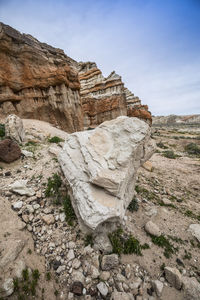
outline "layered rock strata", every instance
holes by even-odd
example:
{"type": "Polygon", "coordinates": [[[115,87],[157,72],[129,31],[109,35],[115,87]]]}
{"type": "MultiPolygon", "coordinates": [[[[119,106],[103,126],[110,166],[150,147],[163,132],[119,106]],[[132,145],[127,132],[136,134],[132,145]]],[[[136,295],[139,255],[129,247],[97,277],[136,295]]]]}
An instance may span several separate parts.
{"type": "Polygon", "coordinates": [[[133,196],[137,169],[152,155],[154,148],[150,136],[150,127],[147,123],[135,118],[129,118],[124,115],[113,120],[102,123],[100,126],[93,130],[75,133],[68,135],[62,151],[59,155],[59,162],[70,187],[73,204],[76,214],[82,227],[88,230],[94,231],[95,230],[100,231],[103,225],[105,230],[106,223],[109,223],[108,229],[112,228],[111,224],[115,225],[119,221],[123,219],[127,207],[133,196]]]}
{"type": "Polygon", "coordinates": [[[77,72],[73,65],[73,60],[64,54],[62,50],[54,48],[44,43],[41,43],[31,36],[19,33],[18,31],[0,22],[0,118],[12,113],[16,114],[22,118],[31,118],[43,120],[59,126],[68,132],[72,132],[83,129],[82,112],[79,92],[80,86],[77,72]]]}
{"type": "Polygon", "coordinates": [[[80,93],[83,108],[84,118],[84,128],[93,127],[98,125],[107,120],[110,120],[122,115],[127,115],[131,117],[137,117],[143,119],[147,121],[151,124],[151,114],[148,110],[148,106],[144,105],[141,105],[141,100],[125,87],[122,81],[121,76],[117,75],[114,71],[106,78],[102,75],[102,73],[94,62],[90,62],[82,63],[82,62],[77,65],[79,72],[79,77],[81,86],[80,93]]]}

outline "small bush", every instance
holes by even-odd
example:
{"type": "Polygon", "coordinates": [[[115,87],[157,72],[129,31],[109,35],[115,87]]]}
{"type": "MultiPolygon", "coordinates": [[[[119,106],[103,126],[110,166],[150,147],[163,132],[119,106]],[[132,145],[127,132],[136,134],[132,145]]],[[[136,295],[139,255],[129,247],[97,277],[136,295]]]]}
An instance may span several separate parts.
{"type": "Polygon", "coordinates": [[[134,237],[131,235],[125,235],[123,234],[123,230],[120,228],[118,229],[112,233],[109,234],[109,238],[113,248],[113,253],[115,253],[119,255],[123,253],[124,254],[133,254],[133,253],[139,256],[142,256],[142,249],[148,249],[149,247],[149,245],[147,244],[141,245],[139,241],[134,237]]]}
{"type": "Polygon", "coordinates": [[[91,245],[90,246],[92,247],[94,243],[93,239],[93,235],[91,234],[87,234],[85,237],[85,246],[91,245]]]}
{"type": "Polygon", "coordinates": [[[164,248],[164,254],[166,258],[170,258],[172,254],[174,254],[176,250],[174,247],[164,235],[161,235],[157,237],[158,236],[150,235],[153,243],[158,246],[164,248]]]}
{"type": "Polygon", "coordinates": [[[69,195],[66,195],[63,201],[64,211],[65,212],[66,220],[68,224],[68,225],[73,226],[73,222],[76,218],[76,217],[73,207],[71,203],[71,200],[69,195]]]}
{"type": "Polygon", "coordinates": [[[169,148],[163,144],[165,143],[160,142],[156,144],[159,148],[165,149],[169,148]]]}
{"type": "Polygon", "coordinates": [[[188,154],[193,155],[200,156],[200,149],[198,145],[194,143],[191,143],[185,146],[185,150],[188,154]]]}
{"type": "Polygon", "coordinates": [[[57,143],[65,141],[61,138],[56,136],[53,137],[48,139],[48,142],[51,143],[57,143]]]}
{"type": "Polygon", "coordinates": [[[172,159],[175,159],[177,156],[174,152],[173,150],[166,150],[168,151],[164,151],[163,154],[164,157],[172,159]]]}
{"type": "Polygon", "coordinates": [[[1,138],[5,136],[5,125],[4,124],[0,124],[0,136],[1,138]]]}
{"type": "Polygon", "coordinates": [[[48,197],[52,197],[56,205],[57,203],[57,206],[60,202],[61,195],[60,190],[61,184],[62,186],[62,181],[59,175],[55,173],[53,176],[48,178],[48,181],[47,186],[45,192],[45,196],[48,197]]]}
{"type": "Polygon", "coordinates": [[[139,207],[138,201],[136,197],[134,197],[130,203],[127,209],[132,212],[134,211],[138,211],[139,207]]]}

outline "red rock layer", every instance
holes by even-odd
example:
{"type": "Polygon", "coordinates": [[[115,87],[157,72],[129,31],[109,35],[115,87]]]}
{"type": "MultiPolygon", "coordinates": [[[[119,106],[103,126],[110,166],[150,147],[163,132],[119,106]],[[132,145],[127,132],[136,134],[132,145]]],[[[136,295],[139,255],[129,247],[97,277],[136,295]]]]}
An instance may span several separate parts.
{"type": "Polygon", "coordinates": [[[29,35],[20,34],[19,32],[9,26],[0,23],[0,116],[3,117],[13,112],[23,118],[33,118],[43,120],[58,125],[66,131],[71,132],[83,129],[82,111],[79,92],[80,86],[77,72],[73,66],[73,60],[66,56],[62,50],[54,48],[46,44],[38,42],[36,39],[29,35]]]}

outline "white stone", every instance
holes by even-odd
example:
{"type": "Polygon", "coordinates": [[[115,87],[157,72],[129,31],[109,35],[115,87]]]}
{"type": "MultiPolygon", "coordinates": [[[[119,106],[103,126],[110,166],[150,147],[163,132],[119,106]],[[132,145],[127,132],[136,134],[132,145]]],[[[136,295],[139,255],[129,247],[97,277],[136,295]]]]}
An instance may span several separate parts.
{"type": "Polygon", "coordinates": [[[182,278],[181,274],[178,269],[169,267],[165,267],[164,269],[165,275],[166,280],[174,287],[179,290],[181,289],[182,285],[182,278]]]}
{"type": "Polygon", "coordinates": [[[156,224],[151,221],[148,221],[145,225],[145,231],[150,234],[156,236],[160,236],[161,234],[161,232],[159,228],[156,224]]]}
{"type": "Polygon", "coordinates": [[[195,238],[200,242],[200,224],[191,224],[189,227],[188,231],[190,231],[195,238]]]}
{"type": "Polygon", "coordinates": [[[73,133],[67,136],[63,149],[58,156],[59,161],[63,171],[72,191],[72,202],[80,224],[86,228],[94,230],[106,221],[113,222],[123,220],[127,206],[132,199],[134,192],[137,170],[146,160],[150,158],[154,150],[154,146],[150,138],[151,131],[149,125],[143,121],[136,118],[131,118],[122,116],[113,120],[104,122],[94,130],[73,133]]]}
{"type": "Polygon", "coordinates": [[[11,278],[9,278],[5,280],[2,287],[4,294],[4,296],[10,296],[14,291],[14,286],[13,279],[11,278]]]}
{"type": "Polygon", "coordinates": [[[18,201],[16,202],[12,205],[13,207],[13,209],[18,210],[20,210],[22,208],[23,204],[23,202],[22,201],[18,201]]]}
{"type": "Polygon", "coordinates": [[[60,213],[59,216],[60,221],[63,222],[65,221],[65,216],[66,218],[65,213],[60,213]]]}
{"type": "Polygon", "coordinates": [[[195,277],[183,277],[183,286],[184,296],[184,300],[199,300],[200,298],[200,284],[195,277]]]}
{"type": "Polygon", "coordinates": [[[97,284],[97,288],[102,296],[105,296],[103,297],[107,296],[108,292],[108,288],[106,284],[103,282],[101,282],[97,284]]]}
{"type": "Polygon", "coordinates": [[[22,120],[17,116],[13,114],[8,116],[5,121],[5,131],[6,137],[9,137],[14,140],[18,142],[19,143],[23,142],[25,138],[25,133],[22,120]]]}
{"type": "Polygon", "coordinates": [[[162,292],[164,285],[161,281],[157,280],[153,281],[152,282],[152,286],[156,292],[157,296],[160,297],[161,297],[162,293],[162,292]]]}
{"type": "Polygon", "coordinates": [[[18,180],[16,181],[9,186],[12,191],[17,193],[21,195],[24,195],[31,196],[35,195],[35,191],[31,188],[27,188],[27,184],[28,180],[18,180]]]}
{"type": "Polygon", "coordinates": [[[67,261],[70,261],[74,259],[75,257],[73,248],[72,250],[71,248],[68,252],[67,257],[67,261]]]}
{"type": "Polygon", "coordinates": [[[91,269],[91,278],[94,279],[98,278],[100,274],[98,269],[94,266],[92,264],[91,269]]]}
{"type": "Polygon", "coordinates": [[[33,152],[32,152],[22,149],[21,151],[24,156],[27,157],[33,157],[33,152]]]}
{"type": "Polygon", "coordinates": [[[66,267],[64,266],[66,265],[62,265],[61,267],[60,265],[56,271],[57,274],[59,274],[64,271],[66,267]]]}

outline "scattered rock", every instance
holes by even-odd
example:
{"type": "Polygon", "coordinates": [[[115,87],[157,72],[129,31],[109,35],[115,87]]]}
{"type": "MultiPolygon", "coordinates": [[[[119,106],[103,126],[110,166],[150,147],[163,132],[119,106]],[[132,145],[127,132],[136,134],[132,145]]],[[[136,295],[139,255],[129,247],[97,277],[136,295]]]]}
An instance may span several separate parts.
{"type": "Polygon", "coordinates": [[[102,258],[101,266],[102,270],[106,271],[110,271],[109,270],[114,268],[117,266],[118,266],[119,262],[119,258],[117,254],[113,254],[109,255],[104,255],[102,258]]]}
{"type": "Polygon", "coordinates": [[[5,123],[5,135],[13,140],[14,140],[19,143],[23,142],[25,138],[25,133],[22,120],[17,116],[15,115],[10,115],[6,118],[5,123]]]}
{"type": "Polygon", "coordinates": [[[74,259],[75,257],[73,248],[72,250],[71,248],[68,252],[67,256],[67,260],[70,261],[74,259]]]}
{"type": "Polygon", "coordinates": [[[54,216],[49,214],[47,215],[42,216],[43,221],[44,221],[47,225],[54,224],[55,220],[54,216]]]}
{"type": "Polygon", "coordinates": [[[152,286],[156,293],[158,297],[161,297],[162,293],[162,292],[164,285],[161,281],[157,280],[153,280],[155,281],[152,281],[152,286]]]}
{"type": "Polygon", "coordinates": [[[152,163],[150,161],[146,161],[142,166],[143,168],[150,172],[152,172],[153,168],[152,163]]]}
{"type": "Polygon", "coordinates": [[[174,287],[179,290],[181,289],[182,285],[182,277],[179,271],[177,270],[179,269],[169,267],[165,267],[164,269],[165,273],[165,277],[168,282],[174,287]]]}
{"type": "Polygon", "coordinates": [[[21,156],[21,152],[20,148],[17,143],[9,139],[5,139],[1,141],[0,142],[0,161],[7,162],[5,163],[10,163],[20,158],[21,156]]]}
{"type": "Polygon", "coordinates": [[[0,296],[5,297],[12,295],[14,291],[14,286],[13,279],[11,278],[9,278],[5,280],[2,286],[2,289],[0,289],[0,296]]]}
{"type": "Polygon", "coordinates": [[[102,271],[104,272],[101,272],[100,277],[100,279],[104,281],[108,281],[110,277],[110,272],[106,271],[102,271]]]}
{"type": "Polygon", "coordinates": [[[33,157],[33,152],[32,152],[25,150],[22,149],[21,152],[25,157],[33,157]]]}
{"type": "Polygon", "coordinates": [[[111,253],[112,251],[112,246],[110,241],[106,233],[100,233],[98,234],[97,234],[94,240],[94,244],[93,248],[96,250],[100,250],[101,252],[106,253],[104,254],[111,253]]]}
{"type": "Polygon", "coordinates": [[[150,234],[156,236],[160,236],[161,234],[159,227],[154,223],[152,221],[148,221],[145,225],[145,231],[150,234]]]}
{"type": "Polygon", "coordinates": [[[14,210],[20,210],[22,208],[23,204],[23,202],[22,201],[18,201],[16,202],[12,205],[12,206],[14,210]]]}
{"type": "Polygon", "coordinates": [[[190,231],[195,238],[200,242],[200,224],[191,224],[189,227],[188,231],[190,231]]]}
{"type": "Polygon", "coordinates": [[[102,296],[105,296],[103,297],[107,296],[108,292],[108,288],[106,284],[103,282],[101,282],[97,284],[97,288],[102,296]]]}
{"type": "Polygon", "coordinates": [[[170,205],[171,203],[171,201],[167,198],[162,198],[162,202],[166,205],[170,205]]]}
{"type": "Polygon", "coordinates": [[[11,191],[15,192],[21,195],[33,196],[35,193],[35,191],[31,188],[27,188],[27,184],[28,180],[20,180],[16,181],[10,185],[10,187],[11,191]]]}
{"type": "Polygon", "coordinates": [[[111,300],[134,300],[134,296],[133,295],[122,292],[114,291],[111,295],[111,300]]]}
{"type": "Polygon", "coordinates": [[[83,286],[82,282],[78,281],[76,281],[72,284],[71,288],[71,292],[76,295],[79,296],[81,296],[83,292],[83,286]]]}

